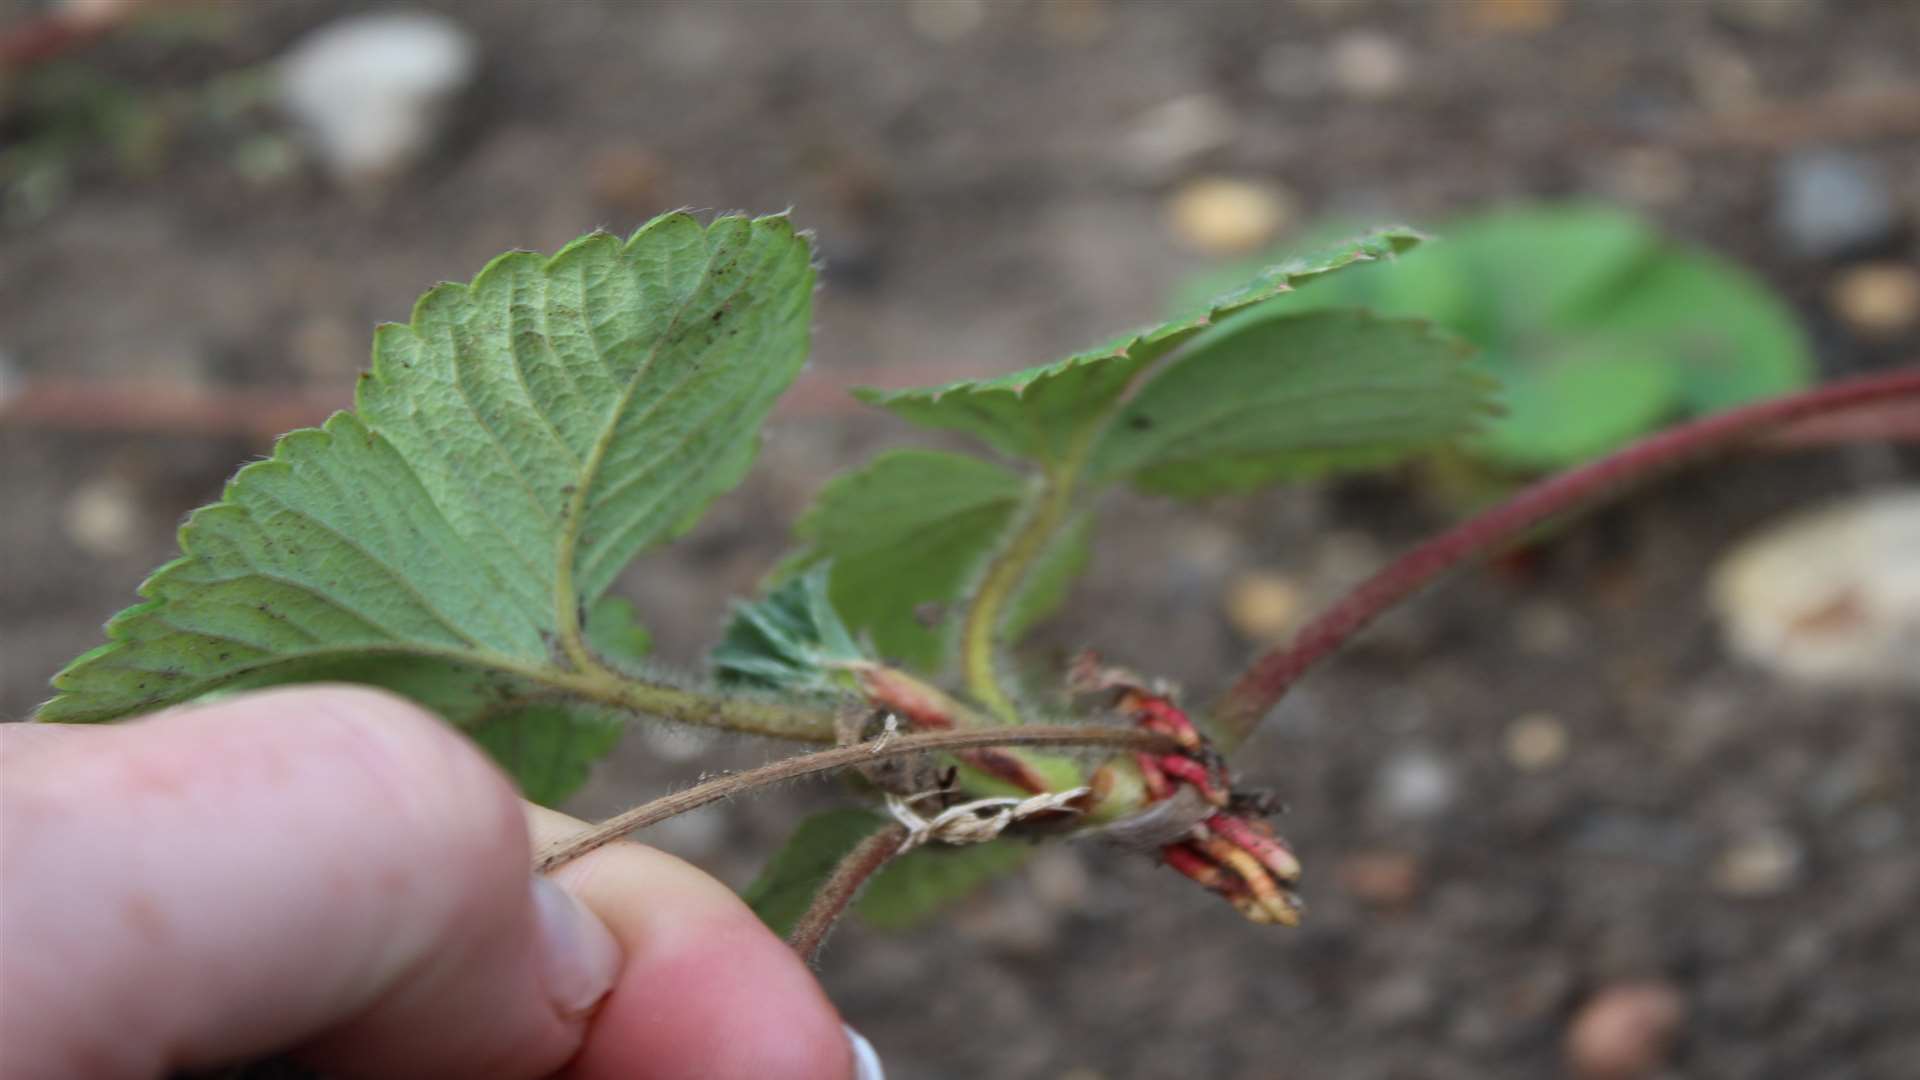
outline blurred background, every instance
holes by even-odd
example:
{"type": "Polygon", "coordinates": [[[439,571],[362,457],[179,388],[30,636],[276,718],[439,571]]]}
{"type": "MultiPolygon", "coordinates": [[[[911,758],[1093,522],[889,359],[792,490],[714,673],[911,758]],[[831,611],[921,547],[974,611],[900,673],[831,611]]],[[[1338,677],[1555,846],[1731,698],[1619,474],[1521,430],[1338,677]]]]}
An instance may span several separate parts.
{"type": "MultiPolygon", "coordinates": [[[[0,715],[23,717],[174,545],[173,528],[275,435],[346,404],[376,322],[404,319],[418,294],[512,247],[549,251],[596,225],[622,233],[671,207],[794,211],[824,258],[813,365],[777,416],[756,473],[683,543],[644,558],[621,580],[669,661],[696,665],[732,596],[751,593],[819,483],[884,446],[929,438],[851,403],[849,384],[910,385],[1037,364],[1158,316],[1195,281],[1343,222],[1409,221],[1439,231],[1501,207],[1576,201],[1636,215],[1650,237],[1741,266],[1795,382],[1914,363],[1920,356],[1920,5],[1902,0],[1329,0],[1156,4],[1095,0],[725,3],[229,3],[0,0],[0,715]]],[[[1860,442],[1739,457],[1671,480],[1491,570],[1464,575],[1388,620],[1299,690],[1249,749],[1239,772],[1290,803],[1281,825],[1308,865],[1306,928],[1262,930],[1148,861],[1087,844],[1051,847],[928,927],[896,935],[848,925],[826,953],[822,978],[899,1077],[1904,1077],[1920,1074],[1920,820],[1914,500],[1913,449],[1860,442]],[[1855,498],[1741,587],[1709,590],[1717,566],[1792,510],[1855,498]],[[1819,637],[1820,671],[1765,653],[1772,625],[1819,637]],[[1737,659],[1720,628],[1755,621],[1763,643],[1737,659]],[[1833,595],[1907,599],[1828,611],[1833,595]]],[[[1413,471],[1190,507],[1128,495],[1109,511],[1091,574],[1044,636],[1045,650],[1091,645],[1210,696],[1255,649],[1512,473],[1459,480],[1413,471]]],[[[650,837],[740,886],[800,809],[832,801],[824,785],[689,816],[650,837]]],[[[603,815],[700,772],[776,753],[638,729],[570,808],[603,815]]]]}

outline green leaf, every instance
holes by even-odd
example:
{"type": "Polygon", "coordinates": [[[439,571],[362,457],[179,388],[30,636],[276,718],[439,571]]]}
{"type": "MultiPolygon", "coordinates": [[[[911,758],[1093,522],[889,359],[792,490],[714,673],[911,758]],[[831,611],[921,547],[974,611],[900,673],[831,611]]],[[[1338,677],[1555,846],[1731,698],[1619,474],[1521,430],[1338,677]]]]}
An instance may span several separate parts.
{"type": "MultiPolygon", "coordinates": [[[[952,847],[938,845],[919,848],[888,864],[873,877],[854,908],[864,920],[886,929],[904,929],[967,895],[987,881],[1018,867],[1028,855],[1028,847],[1001,839],[987,844],[952,847]]],[[[840,808],[806,817],[741,896],[778,935],[787,936],[840,861],[859,843],[887,824],[890,819],[868,810],[840,808]]]]}
{"type": "Polygon", "coordinates": [[[792,691],[833,693],[851,688],[847,667],[871,662],[837,613],[827,594],[829,565],[822,563],[774,588],[762,601],[736,603],[722,641],[711,654],[711,663],[723,685],[792,691]]]}
{"type": "MultiPolygon", "coordinates": [[[[925,671],[939,671],[952,648],[958,604],[1012,523],[1032,482],[1001,466],[969,456],[919,450],[883,452],[863,468],[837,476],[826,485],[794,530],[803,545],[784,572],[826,561],[833,563],[829,596],[851,629],[868,636],[881,657],[925,671]]],[[[1033,575],[1011,615],[1009,633],[1016,635],[1057,607],[1086,553],[1085,528],[1055,544],[1051,576],[1033,575]]]]}
{"type": "Polygon", "coordinates": [[[1189,497],[1253,489],[1283,477],[1313,474],[1334,467],[1378,466],[1468,434],[1488,415],[1490,382],[1470,371],[1470,347],[1422,322],[1380,318],[1360,311],[1278,312],[1233,321],[1204,337],[1129,400],[1095,446],[1088,468],[1091,483],[1127,478],[1146,491],[1189,497]]]}
{"type": "Polygon", "coordinates": [[[632,556],[684,528],[706,503],[740,478],[764,416],[805,359],[813,275],[808,246],[784,218],[721,218],[706,228],[682,213],[652,220],[625,243],[597,233],[549,258],[522,252],[496,258],[470,285],[441,285],[421,299],[410,322],[377,331],[372,373],[362,376],[355,410],[280,439],[272,458],[240,470],[218,503],[195,512],[181,530],[181,554],[140,587],[146,601],[110,621],[107,641],[54,678],[61,693],[40,712],[42,720],[103,721],[229,688],[326,676],[400,687],[462,724],[515,700],[549,696],[574,673],[555,656],[580,616],[632,556]]]}
{"type": "Polygon", "coordinates": [[[1377,313],[1427,318],[1483,348],[1480,364],[1503,385],[1506,411],[1470,449],[1495,464],[1532,471],[1568,466],[1615,448],[1679,412],[1706,412],[1797,389],[1810,381],[1812,362],[1804,334],[1783,304],[1743,271],[1706,253],[1664,241],[1646,221],[1627,212],[1592,203],[1509,207],[1442,225],[1440,242],[1425,245],[1391,268],[1359,267],[1313,290],[1278,298],[1245,317],[1361,305],[1377,313]],[[1609,368],[1602,354],[1610,349],[1618,363],[1609,368]]]}
{"type": "Polygon", "coordinates": [[[1491,334],[1523,335],[1533,328],[1560,326],[1603,303],[1617,285],[1660,246],[1660,236],[1639,216],[1599,204],[1572,203],[1503,209],[1464,220],[1449,228],[1435,248],[1444,248],[1454,264],[1416,272],[1464,278],[1470,289],[1458,313],[1406,310],[1401,313],[1448,319],[1471,338],[1477,324],[1491,334]]]}
{"type": "Polygon", "coordinates": [[[1357,264],[1390,257],[1414,248],[1421,236],[1409,229],[1384,229],[1323,251],[1268,267],[1250,283],[1202,303],[1172,319],[1054,363],[990,379],[957,382],[938,387],[892,391],[862,388],[855,395],[919,425],[965,431],[1010,456],[1059,465],[1071,458],[1091,427],[1101,422],[1139,374],[1163,356],[1228,315],[1289,292],[1314,279],[1357,264]]]}
{"type": "Polygon", "coordinates": [[[1479,455],[1519,468],[1546,471],[1564,462],[1588,460],[1634,438],[1672,412],[1679,388],[1672,366],[1660,358],[1621,352],[1607,345],[1590,345],[1532,361],[1526,377],[1510,381],[1504,399],[1509,413],[1470,446],[1479,455]]]}
{"type": "Polygon", "coordinates": [[[1629,287],[1599,310],[1590,311],[1587,322],[1569,327],[1569,333],[1589,333],[1624,354],[1658,358],[1674,369],[1679,403],[1688,412],[1707,413],[1808,386],[1814,374],[1807,334],[1787,306],[1755,278],[1729,262],[1704,253],[1673,249],[1662,254],[1634,276],[1629,287]]]}

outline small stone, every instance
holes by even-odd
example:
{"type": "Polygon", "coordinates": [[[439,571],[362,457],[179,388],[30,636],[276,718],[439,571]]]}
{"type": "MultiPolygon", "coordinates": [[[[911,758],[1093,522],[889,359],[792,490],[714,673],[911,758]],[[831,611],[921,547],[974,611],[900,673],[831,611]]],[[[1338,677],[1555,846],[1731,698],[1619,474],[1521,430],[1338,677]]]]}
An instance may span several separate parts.
{"type": "Polygon", "coordinates": [[[1413,820],[1429,819],[1440,815],[1453,805],[1457,798],[1459,784],[1455,769],[1445,760],[1429,750],[1410,749],[1396,752],[1381,765],[1375,779],[1374,792],[1376,804],[1389,816],[1413,820]]]}
{"type": "Polygon", "coordinates": [[[129,555],[138,548],[140,515],[136,499],[128,484],[116,475],[88,480],[69,496],[63,509],[62,522],[67,535],[82,551],[99,558],[113,558],[129,555]]]}
{"type": "Polygon", "coordinates": [[[987,9],[982,0],[912,0],[907,9],[909,23],[915,31],[927,39],[942,43],[956,42],[973,34],[985,21],[987,9]]]}
{"type": "Polygon", "coordinates": [[[278,63],[280,103],[298,123],[325,169],[339,180],[357,184],[387,180],[423,159],[441,134],[452,105],[478,74],[478,43],[466,29],[446,16],[422,12],[381,11],[338,19],[302,37],[278,63]]]}
{"type": "Polygon", "coordinates": [[[1784,830],[1770,828],[1755,831],[1739,839],[1716,859],[1711,871],[1711,881],[1716,890],[1728,896],[1744,899],[1757,899],[1781,895],[1798,883],[1804,859],[1803,850],[1795,838],[1784,830]]]}
{"type": "Polygon", "coordinates": [[[1891,338],[1913,329],[1920,320],[1920,271],[1910,264],[1889,261],[1870,263],[1849,268],[1838,277],[1828,295],[1837,314],[1852,329],[1867,338],[1891,338]]]}
{"type": "Polygon", "coordinates": [[[1566,1041],[1566,1054],[1571,1073],[1583,1080],[1635,1080],[1653,1075],[1663,1066],[1686,1016],[1686,1001],[1676,989],[1664,983],[1617,984],[1602,989],[1583,1005],[1573,1019],[1566,1041]]]}
{"type": "Polygon", "coordinates": [[[1190,248],[1208,255],[1241,255],[1264,247],[1294,214],[1293,196],[1278,187],[1224,177],[1208,177],[1189,182],[1174,193],[1167,208],[1174,234],[1190,248]]]}
{"type": "Polygon", "coordinates": [[[1813,258],[1832,258],[1872,248],[1886,241],[1899,227],[1898,213],[1883,176],[1871,161],[1855,153],[1830,150],[1802,150],[1789,156],[1776,168],[1775,228],[1796,255],[1813,258]]]}
{"type": "Polygon", "coordinates": [[[1335,865],[1334,878],[1339,887],[1354,898],[1373,906],[1392,909],[1405,908],[1417,898],[1421,887],[1420,867],[1414,857],[1406,853],[1389,851],[1348,855],[1335,865]]]}
{"type": "Polygon", "coordinates": [[[1328,56],[1328,71],[1332,84],[1340,91],[1352,97],[1369,101],[1381,101],[1397,95],[1409,82],[1411,63],[1407,52],[1395,39],[1375,31],[1357,30],[1343,34],[1334,41],[1328,56]]]}
{"type": "Polygon", "coordinates": [[[1670,148],[1653,146],[1628,148],[1615,155],[1609,164],[1606,181],[1611,189],[1624,199],[1647,207],[1666,207],[1679,204],[1689,196],[1693,187],[1692,172],[1683,156],[1670,148]]]}
{"type": "Polygon", "coordinates": [[[1709,596],[1732,651],[1749,660],[1794,679],[1820,684],[1920,692],[1920,666],[1912,661],[1920,652],[1920,487],[1866,494],[1774,524],[1722,557],[1709,577],[1709,596]]]}
{"type": "Polygon", "coordinates": [[[1137,119],[1123,138],[1121,145],[1127,167],[1145,179],[1156,181],[1176,176],[1198,158],[1233,143],[1237,129],[1236,120],[1231,110],[1215,95],[1196,93],[1174,98],[1148,110],[1137,119]]]}
{"type": "Polygon", "coordinates": [[[1523,771],[1534,772],[1552,768],[1564,762],[1570,749],[1571,739],[1565,724],[1551,713],[1536,712],[1520,716],[1505,731],[1504,748],[1507,759],[1514,767],[1523,771]]]}
{"type": "Polygon", "coordinates": [[[1304,591],[1293,578],[1268,571],[1250,571],[1235,576],[1228,585],[1225,607],[1229,621],[1242,636],[1254,643],[1272,643],[1284,639],[1295,626],[1304,607],[1304,591]]]}

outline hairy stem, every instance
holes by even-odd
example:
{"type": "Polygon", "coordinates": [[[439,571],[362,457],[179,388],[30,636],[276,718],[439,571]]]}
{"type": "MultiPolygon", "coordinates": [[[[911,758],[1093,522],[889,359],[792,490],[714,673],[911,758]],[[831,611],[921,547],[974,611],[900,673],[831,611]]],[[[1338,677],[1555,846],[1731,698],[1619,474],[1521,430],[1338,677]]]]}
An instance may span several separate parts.
{"type": "Polygon", "coordinates": [[[883,827],[860,842],[841,860],[813,898],[807,910],[794,925],[787,942],[803,960],[810,962],[815,958],[829,933],[868,881],[899,853],[908,836],[907,828],[899,824],[893,823],[883,827]]]}
{"type": "Polygon", "coordinates": [[[1164,753],[1176,751],[1179,744],[1170,736],[1135,729],[1077,725],[1035,725],[898,736],[790,757],[756,769],[717,777],[633,808],[536,854],[535,872],[546,872],[632,832],[716,801],[794,779],[906,755],[1009,745],[1106,747],[1164,753]]]}
{"type": "Polygon", "coordinates": [[[1341,647],[1352,636],[1440,574],[1473,557],[1508,543],[1544,520],[1584,506],[1704,454],[1744,442],[1795,422],[1863,407],[1882,407],[1893,400],[1920,398],[1920,368],[1840,382],[1806,392],[1765,401],[1673,427],[1588,464],[1540,481],[1499,505],[1450,528],[1403,553],[1308,624],[1285,645],[1260,656],[1210,709],[1209,732],[1221,748],[1231,748],[1251,733],[1298,679],[1341,647]]]}
{"type": "Polygon", "coordinates": [[[763,698],[706,693],[621,675],[603,667],[555,678],[548,676],[542,679],[566,695],[618,710],[699,726],[719,728],[740,733],[811,742],[833,742],[837,712],[832,707],[771,700],[763,698]]]}
{"type": "Polygon", "coordinates": [[[962,632],[963,670],[969,692],[1003,723],[1017,722],[1017,707],[1000,684],[997,669],[998,632],[1004,609],[1027,572],[1064,521],[1071,491],[1049,476],[1030,513],[1008,546],[991,562],[965,617],[962,632]]]}

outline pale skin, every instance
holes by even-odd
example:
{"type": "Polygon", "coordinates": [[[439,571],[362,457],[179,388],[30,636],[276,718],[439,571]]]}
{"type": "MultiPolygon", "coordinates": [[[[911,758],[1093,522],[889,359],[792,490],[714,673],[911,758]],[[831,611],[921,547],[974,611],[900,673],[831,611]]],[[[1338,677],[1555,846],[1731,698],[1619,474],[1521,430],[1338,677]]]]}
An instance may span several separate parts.
{"type": "Polygon", "coordinates": [[[599,848],[534,886],[529,853],[584,826],[569,817],[521,803],[503,774],[443,722],[392,695],[347,686],[266,691],[110,727],[0,724],[0,1077],[147,1078],[290,1051],[338,1076],[847,1078],[854,1068],[841,1020],[806,966],[723,885],[675,857],[632,843],[599,848]]]}

